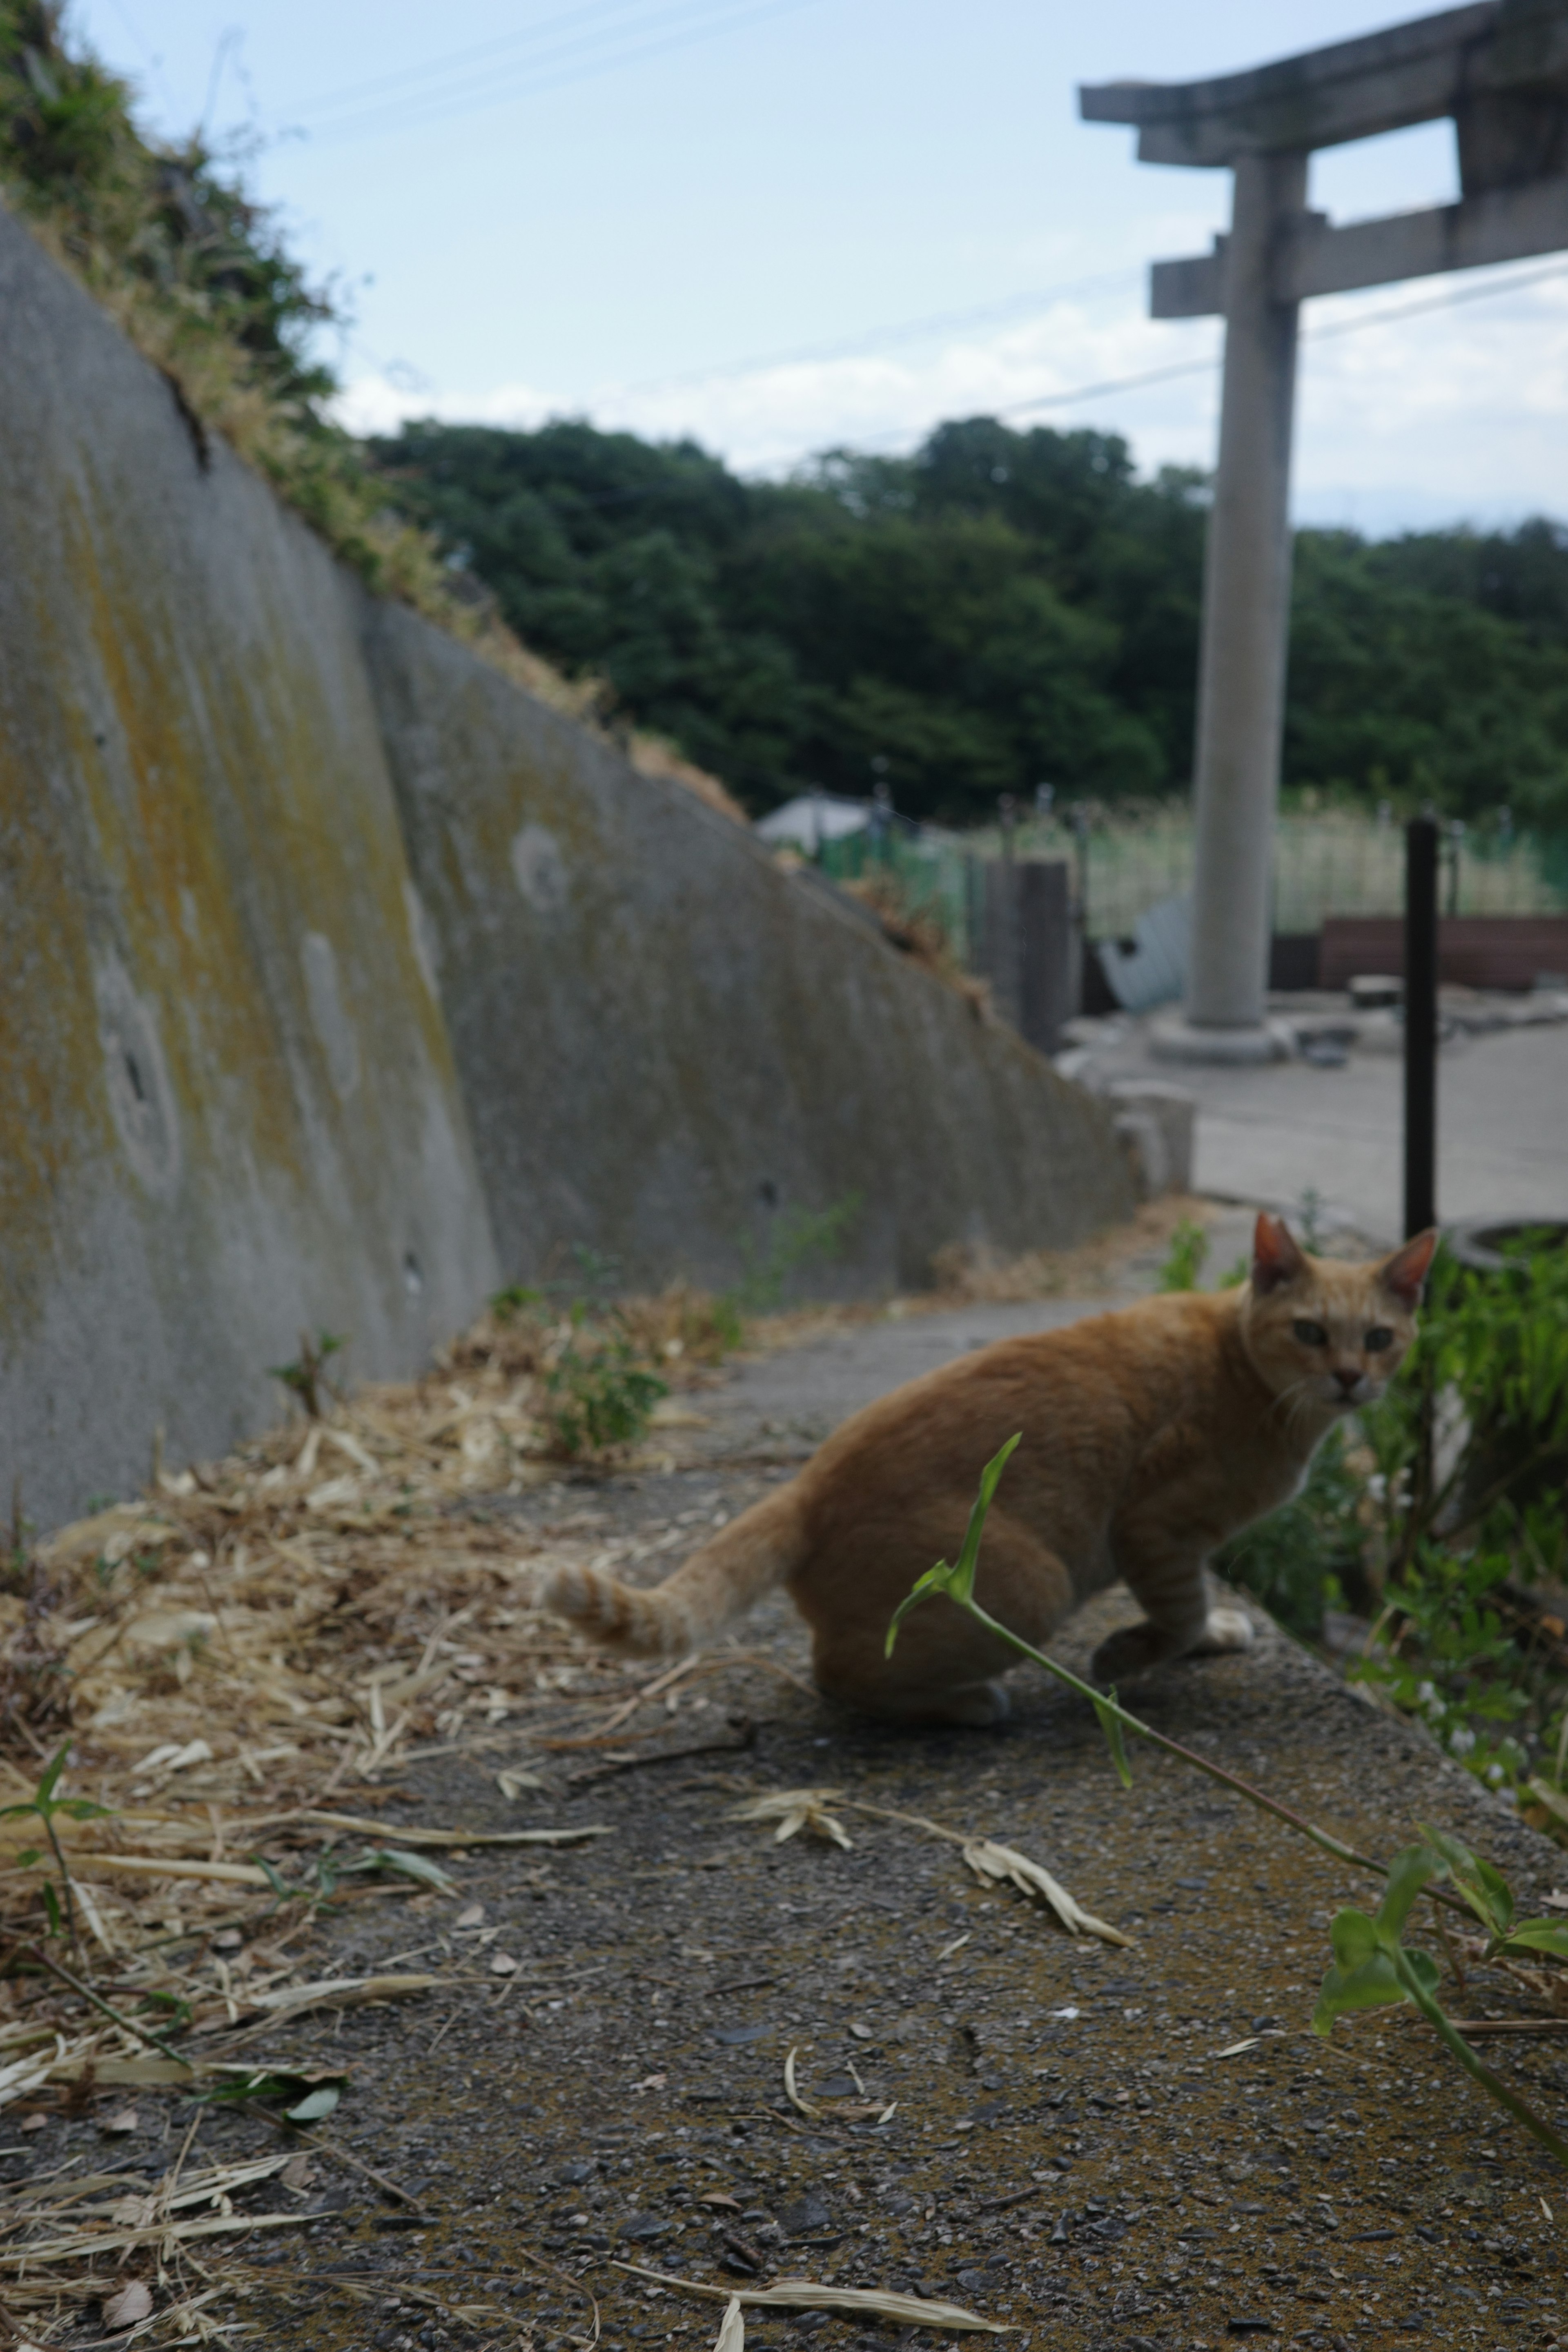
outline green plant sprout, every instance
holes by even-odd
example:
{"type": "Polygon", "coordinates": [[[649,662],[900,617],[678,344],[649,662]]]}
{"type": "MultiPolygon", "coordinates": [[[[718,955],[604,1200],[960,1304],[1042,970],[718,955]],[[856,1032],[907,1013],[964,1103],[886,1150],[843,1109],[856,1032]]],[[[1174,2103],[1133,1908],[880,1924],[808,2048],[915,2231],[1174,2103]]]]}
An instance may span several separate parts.
{"type": "Polygon", "coordinates": [[[1425,1844],[1404,1851],[1390,1865],[1361,1853],[1247,1781],[1157,1730],[1121,1707],[1113,1692],[1101,1692],[993,1618],[973,1597],[984,1521],[1006,1464],[1021,1440],[1020,1431],[984,1466],[957,1563],[941,1560],[919,1578],[889,1622],[884,1654],[890,1657],[902,1620],[928,1599],[945,1596],[997,1637],[1091,1704],[1124,1788],[1132,1784],[1123,1734],[1129,1730],[1239,1795],[1340,1862],[1371,1872],[1387,1882],[1383,1903],[1375,1916],[1347,1908],[1337,1916],[1331,1933],[1336,1962],[1324,1981],[1312,2025],[1325,2034],[1343,2011],[1408,2000],[1424,2014],[1468,2074],[1567,2167],[1568,2144],[1489,2069],[1467,2045],[1434,1998],[1438,1971],[1427,1955],[1404,1948],[1399,1935],[1418,1893],[1441,1900],[1437,1883],[1451,1878],[1455,1891],[1445,1899],[1473,1910],[1488,1933],[1487,1959],[1504,1953],[1536,1951],[1568,1959],[1568,1928],[1542,1919],[1513,1923],[1513,1899],[1500,1874],[1452,1839],[1424,1828],[1425,1844]]]}
{"type": "Polygon", "coordinates": [[[773,1224],[764,1248],[759,1250],[748,1235],[740,1240],[740,1252],[744,1271],[741,1282],[725,1296],[740,1316],[767,1314],[779,1308],[789,1276],[815,1259],[828,1264],[837,1256],[864,1204],[862,1194],[854,1191],[819,1213],[795,1206],[782,1211],[773,1224]]]}
{"type": "Polygon", "coordinates": [[[324,1373],[328,1360],[348,1345],[346,1338],[322,1330],[313,1342],[307,1329],[300,1333],[300,1357],[282,1366],[268,1367],[268,1372],[299,1399],[309,1419],[323,1419],[327,1409],[325,1400],[337,1396],[324,1373]]]}
{"type": "MultiPolygon", "coordinates": [[[[79,1964],[81,1949],[69,1869],[54,1827],[54,1817],[60,1812],[76,1821],[108,1817],[110,1809],[85,1799],[61,1799],[55,1795],[71,1744],[68,1739],[61,1745],[44,1771],[31,1797],[24,1802],[0,1808],[0,1821],[36,1815],[41,1823],[58,1871],[73,1953],[79,1964]]],[[[61,1906],[52,1883],[45,1878],[42,1891],[51,1935],[58,1937],[62,1927],[61,1906]]],[[[26,1848],[16,1856],[20,1868],[33,1868],[41,1858],[41,1849],[26,1848]]]]}
{"type": "Polygon", "coordinates": [[[571,1459],[614,1445],[634,1443],[645,1433],[655,1404],[668,1393],[668,1383],[650,1369],[634,1340],[624,1335],[605,1339],[595,1352],[584,1352],[575,1342],[582,1318],[574,1308],[574,1335],[545,1376],[544,1385],[552,1403],[547,1416],[557,1452],[571,1459]]]}
{"type": "Polygon", "coordinates": [[[1210,1252],[1210,1237],[1205,1228],[1194,1220],[1183,1218],[1173,1230],[1167,1255],[1159,1271],[1158,1286],[1162,1292],[1182,1292],[1195,1289],[1210,1252]]]}
{"type": "Polygon", "coordinates": [[[251,1853],[250,1862],[263,1872],[278,1902],[303,1899],[315,1907],[331,1900],[341,1879],[367,1873],[385,1873],[410,1879],[447,1895],[456,1892],[456,1884],[439,1866],[426,1857],[402,1850],[376,1848],[350,1862],[343,1862],[330,1849],[320,1857],[314,1867],[314,1885],[290,1885],[263,1853],[251,1853]]]}

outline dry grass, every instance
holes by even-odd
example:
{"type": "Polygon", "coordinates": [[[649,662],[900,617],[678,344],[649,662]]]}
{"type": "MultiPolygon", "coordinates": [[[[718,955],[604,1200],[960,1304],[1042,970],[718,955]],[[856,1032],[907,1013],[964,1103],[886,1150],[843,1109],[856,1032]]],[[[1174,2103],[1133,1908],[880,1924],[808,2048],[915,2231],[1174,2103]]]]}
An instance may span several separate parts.
{"type": "Polygon", "coordinates": [[[1199,1197],[1172,1193],[1143,1204],[1128,1223],[1109,1227],[1074,1247],[1010,1255],[956,1243],[938,1252],[931,1265],[935,1288],[917,1303],[938,1307],[973,1301],[1018,1302],[1067,1297],[1089,1298],[1122,1289],[1136,1272],[1163,1259],[1177,1224],[1186,1220],[1206,1225],[1219,1213],[1216,1204],[1199,1197]]]}
{"type": "Polygon", "coordinates": [[[890,871],[871,871],[856,879],[842,881],[837,887],[868,908],[877,917],[889,943],[963,998],[979,1021],[989,1023],[996,1019],[990,982],[966,971],[942,924],[931,910],[913,905],[900,877],[890,871]]]}

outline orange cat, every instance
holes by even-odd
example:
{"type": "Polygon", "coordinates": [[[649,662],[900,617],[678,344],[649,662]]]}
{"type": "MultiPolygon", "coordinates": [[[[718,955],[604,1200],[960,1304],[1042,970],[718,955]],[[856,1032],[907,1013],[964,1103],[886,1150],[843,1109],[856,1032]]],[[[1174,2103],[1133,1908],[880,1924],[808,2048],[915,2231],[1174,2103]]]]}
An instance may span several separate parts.
{"type": "Polygon", "coordinates": [[[684,1654],[782,1582],[812,1628],[816,1680],[826,1694],[883,1717],[977,1724],[1005,1715],[1007,1697],[994,1679],[1017,1655],[942,1598],[912,1613],[889,1660],[883,1655],[888,1622],[917,1577],[940,1557],[956,1559],[982,1466],[1016,1430],[1023,1433],[987,1520],[975,1596],[991,1614],[1040,1647],[1075,1607],[1121,1577],[1147,1615],[1101,1643],[1092,1671],[1111,1685],[1180,1654],[1247,1648],[1252,1628],[1241,1612],[1208,1606],[1205,1559],[1223,1540],[1287,1500],[1300,1486],[1315,1447],[1339,1419],[1379,1395],[1415,1337],[1415,1312],[1437,1240],[1430,1231],[1373,1265],[1319,1259],[1302,1253],[1282,1221],[1264,1214],[1257,1222],[1250,1280],[1234,1291],[1164,1295],[1061,1328],[999,1342],[914,1381],[854,1415],[823,1445],[795,1480],[742,1515],[655,1591],[636,1591],[589,1567],[559,1570],[543,1597],[602,1647],[634,1654],[684,1654]]]}

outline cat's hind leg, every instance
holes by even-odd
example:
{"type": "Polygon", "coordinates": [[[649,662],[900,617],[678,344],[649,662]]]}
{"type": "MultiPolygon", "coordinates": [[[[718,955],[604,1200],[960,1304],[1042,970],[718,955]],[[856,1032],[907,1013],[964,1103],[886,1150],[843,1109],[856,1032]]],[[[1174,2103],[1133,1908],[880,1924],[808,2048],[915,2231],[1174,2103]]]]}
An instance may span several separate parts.
{"type": "MultiPolygon", "coordinates": [[[[813,1631],[813,1675],[824,1695],[881,1719],[914,1723],[987,1726],[1005,1720],[1011,1708],[999,1677],[1018,1662],[1018,1652],[942,1598],[914,1611],[900,1627],[891,1657],[885,1653],[889,1621],[910,1585],[909,1561],[955,1554],[954,1527],[934,1520],[928,1529],[899,1529],[897,1580],[865,1577],[865,1559],[847,1534],[843,1559],[814,1562],[814,1571],[792,1581],[790,1590],[813,1631]]],[[[1071,1607],[1071,1582],[1064,1564],[1027,1529],[994,1510],[988,1524],[977,1589],[980,1604],[1037,1646],[1045,1641],[1071,1607]]]]}

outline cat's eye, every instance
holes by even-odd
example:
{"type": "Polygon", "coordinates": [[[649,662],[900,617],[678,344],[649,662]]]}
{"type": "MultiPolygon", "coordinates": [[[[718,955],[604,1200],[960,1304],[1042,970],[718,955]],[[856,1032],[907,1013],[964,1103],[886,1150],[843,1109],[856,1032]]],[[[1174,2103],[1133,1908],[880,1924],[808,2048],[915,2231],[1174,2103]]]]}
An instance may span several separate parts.
{"type": "Polygon", "coordinates": [[[1292,1322],[1292,1336],[1302,1345],[1319,1347],[1326,1345],[1328,1337],[1325,1328],[1311,1320],[1297,1319],[1292,1322]]]}
{"type": "Polygon", "coordinates": [[[1373,1353],[1384,1352],[1394,1345],[1395,1334],[1387,1327],[1375,1327],[1363,1333],[1363,1347],[1366,1352],[1373,1353]]]}

